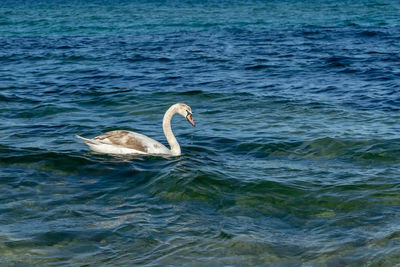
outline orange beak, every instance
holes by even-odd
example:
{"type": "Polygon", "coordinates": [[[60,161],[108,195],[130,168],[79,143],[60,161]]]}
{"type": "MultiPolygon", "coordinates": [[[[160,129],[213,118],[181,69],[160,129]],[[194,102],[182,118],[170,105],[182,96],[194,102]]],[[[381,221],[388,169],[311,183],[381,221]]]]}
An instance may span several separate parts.
{"type": "Polygon", "coordinates": [[[186,116],[186,117],[189,123],[194,127],[195,127],[195,122],[194,122],[192,114],[191,113],[186,116]]]}

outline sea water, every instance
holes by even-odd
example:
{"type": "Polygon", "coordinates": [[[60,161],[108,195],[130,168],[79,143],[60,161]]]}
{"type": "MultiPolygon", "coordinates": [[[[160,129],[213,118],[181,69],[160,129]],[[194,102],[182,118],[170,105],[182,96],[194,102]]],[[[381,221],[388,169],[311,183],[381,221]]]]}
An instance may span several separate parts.
{"type": "Polygon", "coordinates": [[[0,2],[0,258],[2,266],[162,266],[169,265],[354,266],[392,266],[400,263],[400,6],[399,1],[212,1],[40,1],[22,0],[0,2]],[[173,130],[182,148],[182,156],[169,158],[157,157],[119,157],[91,152],[74,134],[91,138],[107,131],[121,129],[139,132],[167,144],[161,128],[163,115],[169,106],[180,101],[192,107],[196,128],[178,115],[172,121],[173,130]]]}

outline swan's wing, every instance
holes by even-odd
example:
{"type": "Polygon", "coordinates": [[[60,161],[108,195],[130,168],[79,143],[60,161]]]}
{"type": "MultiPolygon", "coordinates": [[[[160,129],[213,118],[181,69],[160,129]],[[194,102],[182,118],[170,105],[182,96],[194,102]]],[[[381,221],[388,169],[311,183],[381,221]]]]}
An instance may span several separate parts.
{"type": "Polygon", "coordinates": [[[120,146],[127,148],[133,149],[142,152],[147,153],[147,149],[145,145],[137,138],[129,133],[129,131],[119,130],[115,130],[117,131],[111,131],[93,138],[93,140],[95,140],[100,143],[105,144],[120,146]]]}
{"type": "Polygon", "coordinates": [[[105,144],[122,147],[135,150],[144,153],[167,153],[170,151],[166,147],[157,141],[146,136],[141,134],[129,131],[123,130],[114,130],[116,131],[111,131],[104,134],[98,136],[92,139],[102,144],[105,144]]]}

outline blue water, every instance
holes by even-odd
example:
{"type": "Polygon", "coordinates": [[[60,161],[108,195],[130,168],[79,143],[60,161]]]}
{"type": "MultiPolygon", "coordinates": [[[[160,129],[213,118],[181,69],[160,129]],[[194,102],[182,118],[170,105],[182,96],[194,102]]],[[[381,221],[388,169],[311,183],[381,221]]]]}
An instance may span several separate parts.
{"type": "Polygon", "coordinates": [[[0,6],[0,256],[1,266],[141,266],[190,265],[333,266],[393,266],[400,263],[400,3],[395,1],[99,1],[1,1],[0,6]],[[169,106],[180,101],[191,106],[196,124],[194,129],[181,117],[173,118],[173,129],[182,147],[182,156],[172,158],[152,157],[118,157],[91,152],[74,134],[93,137],[107,131],[121,129],[140,132],[166,144],[161,126],[163,114],[169,106]]]}

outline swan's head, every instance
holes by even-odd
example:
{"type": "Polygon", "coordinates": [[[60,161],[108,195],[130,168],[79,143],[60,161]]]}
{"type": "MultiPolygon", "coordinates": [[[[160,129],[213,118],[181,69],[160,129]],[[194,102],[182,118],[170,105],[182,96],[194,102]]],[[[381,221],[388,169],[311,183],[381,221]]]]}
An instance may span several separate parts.
{"type": "Polygon", "coordinates": [[[191,109],[188,105],[182,103],[178,103],[177,105],[176,103],[176,112],[186,118],[191,125],[194,126],[195,126],[195,123],[193,119],[193,115],[191,109]]]}

